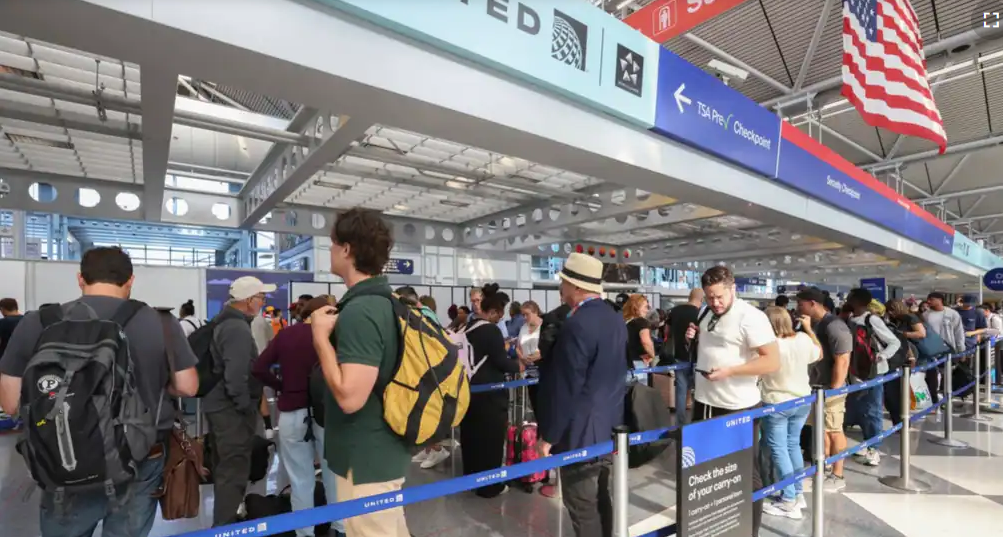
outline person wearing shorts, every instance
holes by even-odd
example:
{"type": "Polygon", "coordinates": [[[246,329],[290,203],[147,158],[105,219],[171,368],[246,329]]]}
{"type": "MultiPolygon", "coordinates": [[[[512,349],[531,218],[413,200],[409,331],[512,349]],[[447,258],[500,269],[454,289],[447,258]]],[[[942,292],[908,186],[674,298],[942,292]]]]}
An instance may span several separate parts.
{"type": "MultiPolygon", "coordinates": [[[[837,316],[827,311],[824,305],[826,296],[817,287],[801,290],[797,295],[799,313],[810,316],[816,334],[822,346],[823,358],[814,364],[810,372],[811,386],[820,386],[827,390],[842,387],[846,384],[853,341],[853,336],[847,324],[837,316]]],[[[825,450],[827,457],[840,453],[847,448],[847,439],[843,427],[846,408],[846,395],[826,399],[824,408],[825,450]]],[[[834,463],[824,482],[824,491],[829,492],[839,492],[845,488],[842,459],[834,463]]]]}

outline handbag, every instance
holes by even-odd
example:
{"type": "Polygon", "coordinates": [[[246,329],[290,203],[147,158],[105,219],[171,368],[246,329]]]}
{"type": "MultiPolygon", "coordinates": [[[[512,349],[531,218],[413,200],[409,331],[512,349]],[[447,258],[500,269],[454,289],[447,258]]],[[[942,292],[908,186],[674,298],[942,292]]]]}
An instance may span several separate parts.
{"type": "MultiPolygon", "coordinates": [[[[162,484],[153,496],[159,500],[163,520],[173,520],[185,518],[196,518],[199,514],[201,500],[199,487],[203,481],[203,447],[201,442],[192,438],[187,432],[188,426],[175,405],[175,423],[167,440],[166,453],[167,458],[164,466],[162,484]]],[[[174,350],[171,339],[173,318],[161,311],[165,345],[172,379],[176,371],[174,350]]]]}
{"type": "Polygon", "coordinates": [[[930,328],[929,323],[923,323],[927,336],[921,339],[911,340],[915,346],[918,354],[917,359],[920,364],[925,363],[938,358],[951,350],[941,336],[935,332],[930,328]]]}

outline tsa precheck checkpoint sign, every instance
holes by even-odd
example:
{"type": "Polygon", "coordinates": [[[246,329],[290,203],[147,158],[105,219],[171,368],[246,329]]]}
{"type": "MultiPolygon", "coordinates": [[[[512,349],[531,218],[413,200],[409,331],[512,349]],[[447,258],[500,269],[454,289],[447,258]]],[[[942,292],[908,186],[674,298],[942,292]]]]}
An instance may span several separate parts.
{"type": "Polygon", "coordinates": [[[734,162],[770,178],[775,178],[778,164],[781,122],[779,117],[697,67],[668,50],[662,49],[659,59],[656,110],[653,131],[734,162]]]}

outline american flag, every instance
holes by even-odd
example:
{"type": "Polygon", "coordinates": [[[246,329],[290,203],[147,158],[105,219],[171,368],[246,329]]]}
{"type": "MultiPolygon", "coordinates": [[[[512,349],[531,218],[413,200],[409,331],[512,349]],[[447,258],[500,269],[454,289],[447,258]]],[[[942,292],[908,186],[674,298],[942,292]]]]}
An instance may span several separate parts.
{"type": "Polygon", "coordinates": [[[897,133],[925,138],[937,144],[943,153],[947,144],[946,133],[929,85],[918,18],[908,0],[843,0],[843,30],[842,95],[850,101],[869,125],[884,128],[897,133]]]}

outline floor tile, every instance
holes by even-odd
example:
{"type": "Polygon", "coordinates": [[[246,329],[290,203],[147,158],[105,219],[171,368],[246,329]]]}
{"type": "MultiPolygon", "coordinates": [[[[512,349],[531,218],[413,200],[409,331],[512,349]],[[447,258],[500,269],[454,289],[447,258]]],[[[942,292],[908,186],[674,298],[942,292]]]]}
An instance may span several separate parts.
{"type": "Polygon", "coordinates": [[[934,475],[980,495],[1003,495],[1003,465],[996,461],[991,461],[985,458],[973,457],[915,456],[911,458],[913,467],[934,475]]]}
{"type": "Polygon", "coordinates": [[[965,534],[984,535],[998,535],[1000,531],[1000,520],[1003,520],[1003,506],[980,496],[904,495],[869,494],[845,494],[846,497],[864,508],[875,516],[879,516],[889,525],[908,537],[941,537],[959,534],[962,527],[965,534]]]}

